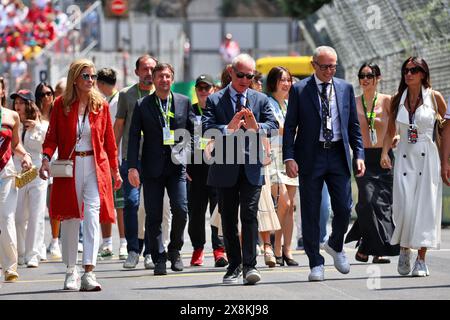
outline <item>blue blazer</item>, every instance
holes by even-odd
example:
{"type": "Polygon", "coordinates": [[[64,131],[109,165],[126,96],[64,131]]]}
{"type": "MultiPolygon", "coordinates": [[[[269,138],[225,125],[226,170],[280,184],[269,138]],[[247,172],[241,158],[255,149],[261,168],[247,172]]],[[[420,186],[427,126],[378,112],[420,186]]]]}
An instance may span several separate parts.
{"type": "MultiPolygon", "coordinates": [[[[224,159],[226,156],[227,143],[231,143],[230,136],[226,136],[224,130],[235,114],[230,95],[229,88],[227,87],[207,97],[206,108],[202,117],[203,132],[208,136],[207,130],[211,129],[215,129],[221,132],[220,136],[215,136],[216,141],[215,148],[219,148],[222,141],[224,159]]],[[[252,111],[260,127],[260,133],[263,129],[269,136],[272,130],[276,130],[279,126],[277,121],[271,110],[269,100],[267,96],[252,89],[248,89],[246,107],[252,111]]],[[[232,187],[237,183],[239,175],[240,165],[237,163],[226,164],[225,160],[223,164],[215,163],[211,164],[208,177],[208,185],[215,187],[232,187]]],[[[264,181],[262,173],[262,165],[259,160],[255,165],[245,161],[244,167],[246,176],[250,184],[257,186],[263,185],[264,181]]],[[[258,153],[262,154],[262,146],[259,140],[259,133],[257,136],[257,147],[250,149],[251,143],[247,143],[243,146],[236,143],[232,146],[236,152],[239,148],[247,158],[249,155],[249,150],[257,150],[258,153]]],[[[217,149],[214,156],[218,156],[217,149]]]]}
{"type": "MultiPolygon", "coordinates": [[[[128,150],[127,159],[129,168],[137,168],[141,136],[143,136],[141,171],[142,178],[156,178],[162,175],[164,169],[167,161],[171,161],[171,147],[163,145],[163,131],[164,119],[156,99],[156,92],[138,100],[134,109],[129,134],[128,150]]],[[[170,108],[174,115],[170,122],[170,126],[171,130],[186,129],[191,135],[194,130],[195,116],[193,112],[189,98],[181,94],[173,93],[173,101],[170,108]]],[[[175,166],[181,170],[184,166],[180,164],[175,166]]],[[[183,139],[188,139],[191,137],[183,137],[183,139]]]]}
{"type": "MultiPolygon", "coordinates": [[[[319,139],[321,126],[321,113],[317,86],[313,75],[295,84],[291,89],[289,96],[288,108],[285,123],[283,138],[283,159],[294,159],[299,166],[299,175],[310,175],[315,160],[317,147],[319,139]]],[[[353,155],[356,159],[360,159],[364,160],[364,150],[360,128],[357,113],[354,92],[352,85],[341,79],[333,78],[333,81],[339,115],[342,136],[349,173],[351,174],[352,170],[350,148],[353,150],[353,155]]]]}

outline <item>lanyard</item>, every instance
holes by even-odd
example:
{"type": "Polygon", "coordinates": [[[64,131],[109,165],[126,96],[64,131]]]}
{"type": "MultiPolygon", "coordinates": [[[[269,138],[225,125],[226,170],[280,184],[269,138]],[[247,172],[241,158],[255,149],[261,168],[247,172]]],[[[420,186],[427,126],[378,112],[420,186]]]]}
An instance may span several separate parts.
{"type": "MultiPolygon", "coordinates": [[[[409,95],[409,91],[407,91],[407,94],[406,99],[408,103],[408,107],[407,108],[409,116],[409,121],[410,125],[414,124],[415,114],[416,111],[422,95],[422,93],[420,92],[417,98],[416,103],[414,107],[414,112],[411,112],[412,109],[410,105],[409,95]]],[[[406,104],[405,102],[405,106],[406,108],[406,104]]]]}
{"type": "Polygon", "coordinates": [[[378,94],[376,91],[373,99],[371,112],[369,113],[367,112],[367,108],[365,100],[364,95],[361,96],[364,113],[366,119],[369,127],[369,130],[373,130],[375,126],[374,125],[375,114],[374,109],[376,105],[378,96],[378,94]]]}
{"type": "Polygon", "coordinates": [[[77,118],[78,132],[79,130],[77,141],[76,143],[78,144],[79,143],[81,139],[82,133],[84,131],[86,115],[87,113],[88,106],[86,106],[85,109],[82,122],[82,127],[80,124],[77,118]]]}
{"type": "Polygon", "coordinates": [[[107,98],[107,99],[108,104],[112,103],[111,102],[114,98],[119,92],[120,91],[115,91],[111,96],[107,98]]]}
{"type": "Polygon", "coordinates": [[[197,107],[199,112],[202,117],[203,115],[203,111],[199,104],[197,104],[197,107]]]}
{"type": "MultiPolygon", "coordinates": [[[[142,97],[141,91],[139,87],[139,84],[137,84],[138,98],[139,99],[143,98],[142,97]]],[[[150,90],[147,91],[150,92],[150,90]]],[[[147,93],[146,95],[148,95],[147,93]]]]}
{"type": "Polygon", "coordinates": [[[166,110],[168,111],[164,111],[162,107],[162,102],[160,98],[159,97],[155,97],[157,98],[156,100],[163,116],[165,127],[170,127],[170,118],[174,118],[174,113],[170,111],[171,106],[172,102],[172,94],[169,94],[169,95],[167,99],[166,110]]]}
{"type": "Polygon", "coordinates": [[[3,107],[0,106],[0,131],[3,131],[4,130],[2,126],[2,119],[3,107]]]}

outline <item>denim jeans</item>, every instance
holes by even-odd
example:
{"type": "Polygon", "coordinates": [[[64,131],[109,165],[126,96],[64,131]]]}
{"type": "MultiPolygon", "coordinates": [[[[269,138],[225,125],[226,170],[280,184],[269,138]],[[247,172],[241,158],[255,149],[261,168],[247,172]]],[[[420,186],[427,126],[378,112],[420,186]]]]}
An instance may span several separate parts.
{"type": "MultiPolygon", "coordinates": [[[[127,251],[130,252],[132,251],[140,254],[141,250],[140,249],[138,237],[138,212],[140,201],[140,188],[135,188],[129,183],[128,178],[128,166],[127,162],[124,158],[120,167],[120,173],[123,180],[123,188],[125,204],[123,211],[124,219],[125,236],[127,241],[127,251]]],[[[150,246],[148,242],[148,238],[146,235],[144,241],[145,245],[144,256],[150,253],[150,246]]],[[[141,165],[139,161],[137,170],[141,171],[141,165]]]]}

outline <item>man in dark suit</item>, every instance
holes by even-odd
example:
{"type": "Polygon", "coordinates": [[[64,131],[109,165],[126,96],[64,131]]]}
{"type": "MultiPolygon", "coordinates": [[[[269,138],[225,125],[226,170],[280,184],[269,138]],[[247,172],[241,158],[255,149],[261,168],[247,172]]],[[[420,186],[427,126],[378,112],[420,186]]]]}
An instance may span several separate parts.
{"type": "Polygon", "coordinates": [[[232,81],[227,87],[208,97],[205,110],[202,119],[204,132],[207,137],[215,136],[214,162],[209,169],[208,184],[218,188],[220,209],[225,246],[229,263],[228,269],[223,279],[224,284],[237,283],[242,274],[241,262],[243,266],[244,284],[254,284],[260,280],[260,275],[256,267],[256,247],[258,236],[257,212],[263,178],[261,171],[262,147],[260,139],[260,133],[270,134],[270,130],[276,130],[278,125],[271,111],[268,98],[264,95],[249,88],[255,72],[255,60],[247,54],[241,54],[234,59],[229,71],[232,81]],[[238,214],[239,206],[242,229],[242,252],[238,234],[238,214]]]}
{"type": "Polygon", "coordinates": [[[352,162],[350,152],[351,147],[355,160],[355,168],[357,176],[363,176],[365,169],[363,144],[356,109],[353,86],[343,80],[333,77],[336,71],[337,55],[334,48],[323,46],[315,49],[312,64],[316,73],[294,85],[290,93],[283,138],[283,156],[288,176],[299,177],[302,228],[304,247],[309,259],[310,272],[309,281],[324,281],[324,258],[319,253],[320,229],[320,208],[322,187],[325,180],[329,190],[334,217],[332,223],[332,233],[323,248],[333,257],[335,266],[340,272],[346,274],[351,270],[343,248],[344,236],[347,230],[351,213],[352,202],[351,191],[351,180],[352,162]]]}
{"type": "Polygon", "coordinates": [[[193,113],[190,101],[187,97],[171,92],[170,90],[174,77],[174,71],[172,65],[165,63],[158,63],[153,71],[155,93],[138,100],[134,111],[130,128],[128,150],[128,177],[131,184],[137,188],[140,184],[140,178],[138,170],[138,161],[141,133],[143,137],[142,158],[141,164],[142,169],[140,173],[143,180],[145,209],[146,213],[145,231],[149,237],[151,258],[155,264],[154,275],[165,275],[167,257],[171,262],[171,270],[176,271],[183,271],[183,265],[180,255],[180,251],[183,245],[183,236],[188,214],[186,186],[186,169],[185,165],[174,158],[178,153],[180,142],[185,143],[194,129],[195,117],[193,113]],[[167,255],[162,242],[161,226],[162,220],[164,191],[166,187],[169,196],[172,215],[172,225],[167,255]],[[178,133],[184,130],[186,135],[177,140],[178,133]]]}

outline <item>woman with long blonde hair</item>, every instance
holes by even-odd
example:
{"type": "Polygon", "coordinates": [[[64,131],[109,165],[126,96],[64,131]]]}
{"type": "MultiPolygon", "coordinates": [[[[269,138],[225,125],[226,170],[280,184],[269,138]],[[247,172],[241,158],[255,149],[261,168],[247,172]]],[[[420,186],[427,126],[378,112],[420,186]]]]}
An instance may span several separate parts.
{"type": "Polygon", "coordinates": [[[118,169],[117,152],[108,104],[94,86],[97,78],[94,64],[89,60],[81,59],[73,62],[70,66],[67,79],[67,86],[63,95],[55,100],[54,107],[51,115],[49,128],[43,146],[43,160],[39,175],[45,180],[51,172],[49,162],[54,152],[58,148],[58,159],[69,159],[74,161],[73,172],[73,177],[55,177],[51,197],[51,216],[61,221],[61,237],[63,262],[67,267],[64,290],[99,291],[101,287],[93,273],[96,263],[100,237],[100,223],[114,223],[115,218],[113,200],[111,177],[115,180],[114,189],[120,188],[122,181],[118,169]],[[83,219],[83,254],[82,263],[85,272],[79,284],[80,279],[76,265],[77,261],[77,255],[78,233],[81,219],[83,219]]]}

